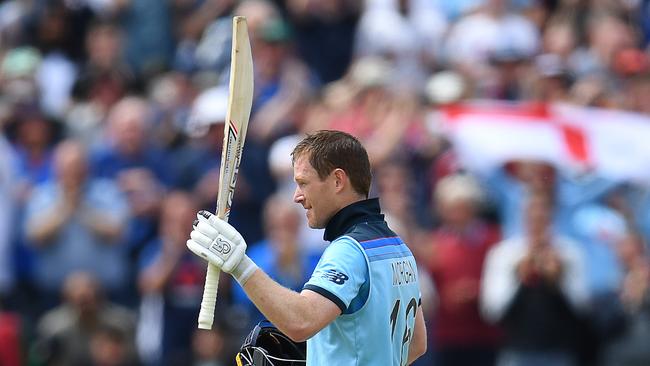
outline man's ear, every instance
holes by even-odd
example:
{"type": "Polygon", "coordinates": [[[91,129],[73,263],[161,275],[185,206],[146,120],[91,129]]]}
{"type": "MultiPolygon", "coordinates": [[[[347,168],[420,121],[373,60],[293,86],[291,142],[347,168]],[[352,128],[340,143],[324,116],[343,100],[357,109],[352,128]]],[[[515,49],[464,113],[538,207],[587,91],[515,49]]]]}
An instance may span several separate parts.
{"type": "Polygon", "coordinates": [[[333,171],[334,179],[335,179],[336,191],[339,192],[346,186],[348,179],[348,177],[346,173],[343,169],[337,168],[333,171]]]}

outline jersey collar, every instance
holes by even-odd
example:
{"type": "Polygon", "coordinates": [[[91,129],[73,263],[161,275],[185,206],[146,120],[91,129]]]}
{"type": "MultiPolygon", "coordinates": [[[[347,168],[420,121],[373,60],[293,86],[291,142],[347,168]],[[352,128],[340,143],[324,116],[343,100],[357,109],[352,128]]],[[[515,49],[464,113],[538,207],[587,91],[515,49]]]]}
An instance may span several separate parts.
{"type": "Polygon", "coordinates": [[[339,210],[329,221],[324,232],[324,240],[329,241],[330,242],[346,233],[355,225],[362,222],[383,221],[385,216],[381,212],[378,198],[371,198],[353,203],[339,210]]]}

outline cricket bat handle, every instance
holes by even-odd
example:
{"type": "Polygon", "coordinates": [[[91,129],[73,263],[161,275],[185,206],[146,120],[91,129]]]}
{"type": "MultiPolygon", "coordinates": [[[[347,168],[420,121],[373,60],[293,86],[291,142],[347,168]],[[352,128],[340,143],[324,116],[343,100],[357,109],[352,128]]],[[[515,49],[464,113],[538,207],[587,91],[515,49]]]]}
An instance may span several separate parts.
{"type": "Polygon", "coordinates": [[[206,277],[201,305],[198,320],[198,328],[208,330],[212,328],[218,288],[220,273],[220,269],[211,263],[208,263],[206,277]]]}

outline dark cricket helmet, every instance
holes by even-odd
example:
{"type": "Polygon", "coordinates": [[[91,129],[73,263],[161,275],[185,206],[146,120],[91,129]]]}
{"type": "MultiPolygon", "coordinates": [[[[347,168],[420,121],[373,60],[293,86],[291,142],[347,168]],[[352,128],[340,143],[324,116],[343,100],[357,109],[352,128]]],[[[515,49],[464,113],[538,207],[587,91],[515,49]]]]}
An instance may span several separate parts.
{"type": "Polygon", "coordinates": [[[236,359],[238,366],[304,366],[306,363],[306,342],[295,342],[279,330],[270,321],[264,320],[257,324],[249,334],[242,345],[236,359]]]}

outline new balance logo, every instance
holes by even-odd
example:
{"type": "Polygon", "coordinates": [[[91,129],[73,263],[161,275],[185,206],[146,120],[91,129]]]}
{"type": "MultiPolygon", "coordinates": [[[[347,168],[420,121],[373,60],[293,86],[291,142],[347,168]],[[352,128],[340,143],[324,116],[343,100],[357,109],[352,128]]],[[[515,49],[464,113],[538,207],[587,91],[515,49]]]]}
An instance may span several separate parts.
{"type": "Polygon", "coordinates": [[[349,279],[349,277],[345,274],[333,269],[330,269],[322,274],[322,278],[328,279],[338,285],[342,285],[345,281],[349,279]]]}

